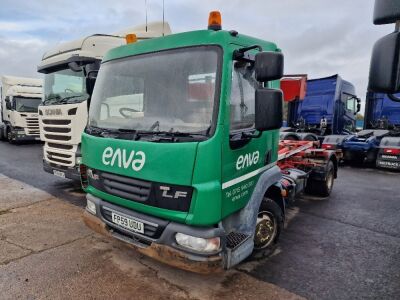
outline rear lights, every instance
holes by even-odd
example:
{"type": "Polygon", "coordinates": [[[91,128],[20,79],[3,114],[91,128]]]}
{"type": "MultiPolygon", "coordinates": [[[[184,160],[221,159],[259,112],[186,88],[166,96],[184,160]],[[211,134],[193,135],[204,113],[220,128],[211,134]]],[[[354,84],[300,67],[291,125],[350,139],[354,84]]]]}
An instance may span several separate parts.
{"type": "Polygon", "coordinates": [[[322,148],[328,150],[334,150],[338,147],[334,144],[322,144],[322,148]]]}
{"type": "Polygon", "coordinates": [[[88,186],[88,181],[87,170],[87,166],[83,164],[80,164],[79,166],[81,181],[82,186],[85,190],[88,186]]]}
{"type": "Polygon", "coordinates": [[[383,151],[385,154],[394,155],[400,155],[400,149],[390,148],[387,148],[383,149],[383,151]]]}

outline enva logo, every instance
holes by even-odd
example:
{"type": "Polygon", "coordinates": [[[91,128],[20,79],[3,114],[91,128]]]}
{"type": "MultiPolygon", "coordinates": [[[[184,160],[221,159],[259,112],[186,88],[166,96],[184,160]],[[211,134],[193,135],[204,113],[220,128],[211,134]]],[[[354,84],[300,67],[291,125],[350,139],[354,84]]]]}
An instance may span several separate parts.
{"type": "Polygon", "coordinates": [[[102,158],[102,163],[107,166],[109,165],[112,166],[116,165],[121,168],[127,169],[131,168],[135,171],[140,171],[143,167],[145,163],[146,157],[144,151],[133,151],[135,150],[127,151],[126,149],[122,149],[118,148],[114,150],[112,147],[108,147],[103,151],[102,158]]]}
{"type": "Polygon", "coordinates": [[[244,155],[240,155],[238,158],[236,162],[236,169],[238,170],[242,169],[246,167],[249,167],[258,163],[259,159],[259,151],[256,151],[252,153],[248,153],[244,155]]]}

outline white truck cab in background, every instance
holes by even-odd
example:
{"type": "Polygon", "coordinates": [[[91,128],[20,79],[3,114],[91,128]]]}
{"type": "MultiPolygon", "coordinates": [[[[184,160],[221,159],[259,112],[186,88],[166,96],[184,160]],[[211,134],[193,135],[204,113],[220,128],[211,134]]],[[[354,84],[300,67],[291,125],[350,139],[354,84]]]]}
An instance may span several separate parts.
{"type": "Polygon", "coordinates": [[[0,139],[6,139],[11,143],[22,141],[29,141],[40,140],[38,116],[38,107],[42,100],[42,79],[27,78],[10,76],[2,76],[1,81],[0,135],[0,139]]]}
{"type": "Polygon", "coordinates": [[[102,58],[108,50],[126,44],[126,34],[135,34],[138,41],[166,35],[171,33],[168,23],[154,22],[125,30],[111,35],[101,34],[95,34],[76,40],[64,43],[45,53],[37,71],[44,74],[44,89],[43,102],[39,108],[40,138],[45,142],[43,150],[43,167],[45,171],[60,177],[76,180],[80,180],[79,166],[81,161],[80,145],[81,141],[81,135],[87,123],[88,111],[90,104],[90,92],[93,88],[96,75],[102,58]]]}

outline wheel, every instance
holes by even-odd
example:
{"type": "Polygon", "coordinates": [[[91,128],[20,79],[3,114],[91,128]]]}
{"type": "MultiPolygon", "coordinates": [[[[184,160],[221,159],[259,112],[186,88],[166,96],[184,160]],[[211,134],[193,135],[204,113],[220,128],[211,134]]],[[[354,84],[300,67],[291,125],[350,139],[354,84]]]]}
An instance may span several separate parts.
{"type": "Polygon", "coordinates": [[[326,168],[326,176],[324,181],[309,179],[307,182],[306,188],[305,190],[307,194],[324,197],[328,197],[330,194],[333,188],[334,183],[335,175],[334,165],[332,161],[329,161],[326,168]]]}
{"type": "Polygon", "coordinates": [[[13,144],[14,143],[13,136],[12,128],[8,127],[6,131],[6,137],[9,143],[13,144]]]}
{"type": "Polygon", "coordinates": [[[281,231],[283,227],[283,214],[282,210],[278,204],[273,200],[268,198],[264,198],[261,204],[257,218],[257,220],[254,238],[254,249],[258,251],[271,249],[278,240],[281,231]]]}

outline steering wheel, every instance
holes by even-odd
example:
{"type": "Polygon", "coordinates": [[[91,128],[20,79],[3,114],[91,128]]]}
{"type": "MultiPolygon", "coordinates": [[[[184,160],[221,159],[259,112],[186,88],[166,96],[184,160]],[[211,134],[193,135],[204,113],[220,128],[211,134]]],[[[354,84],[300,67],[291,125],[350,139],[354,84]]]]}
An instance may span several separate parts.
{"type": "Polygon", "coordinates": [[[72,93],[76,93],[72,90],[67,88],[63,91],[67,93],[69,92],[72,93]]]}
{"type": "Polygon", "coordinates": [[[140,111],[130,108],[122,107],[124,108],[120,108],[119,111],[119,113],[125,118],[130,118],[131,116],[125,113],[128,112],[138,112],[140,111]]]}

